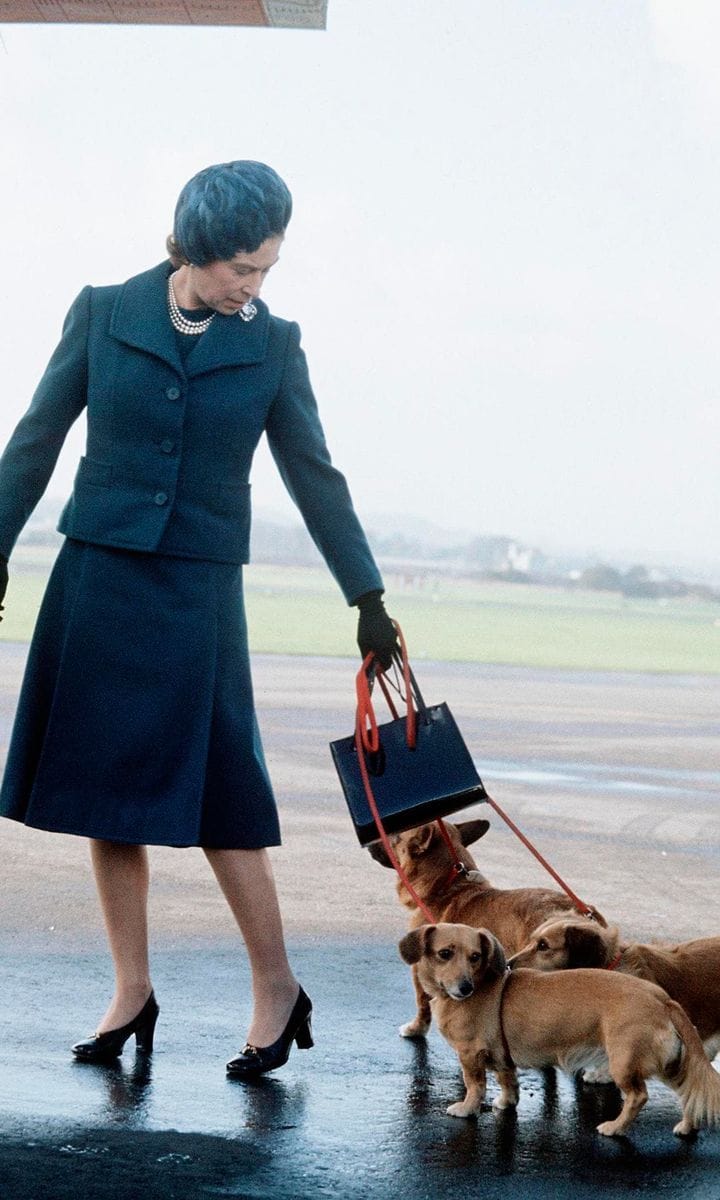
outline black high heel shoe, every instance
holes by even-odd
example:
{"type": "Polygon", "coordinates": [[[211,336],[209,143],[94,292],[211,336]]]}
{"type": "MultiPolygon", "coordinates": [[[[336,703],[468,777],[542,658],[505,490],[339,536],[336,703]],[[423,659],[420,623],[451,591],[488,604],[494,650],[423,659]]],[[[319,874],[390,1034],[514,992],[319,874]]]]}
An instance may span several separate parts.
{"type": "Polygon", "coordinates": [[[111,1061],[120,1055],[127,1040],[134,1034],[136,1039],[136,1047],[139,1052],[146,1054],[152,1053],[155,1026],[159,1012],[159,1007],[152,991],[150,996],[141,1010],[134,1019],[118,1029],[96,1034],[88,1040],[75,1044],[72,1048],[72,1052],[78,1060],[86,1062],[104,1062],[111,1061]]]}
{"type": "Polygon", "coordinates": [[[229,1076],[241,1078],[252,1078],[282,1066],[288,1059],[293,1040],[299,1049],[309,1049],[314,1045],[311,1027],[312,1003],[301,986],[299,993],[286,1026],[279,1038],[268,1047],[257,1047],[247,1044],[239,1054],[225,1065],[229,1076]]]}

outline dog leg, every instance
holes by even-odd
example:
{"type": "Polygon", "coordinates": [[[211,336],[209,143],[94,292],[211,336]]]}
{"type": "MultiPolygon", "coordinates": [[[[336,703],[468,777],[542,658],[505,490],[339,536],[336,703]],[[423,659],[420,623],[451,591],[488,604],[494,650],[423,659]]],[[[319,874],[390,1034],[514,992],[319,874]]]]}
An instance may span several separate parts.
{"type": "Polygon", "coordinates": [[[689,1117],[683,1116],[682,1120],[673,1128],[673,1134],[679,1137],[691,1138],[695,1136],[697,1132],[697,1128],[689,1117]]]}
{"type": "Polygon", "coordinates": [[[616,1136],[625,1132],[647,1101],[648,1095],[644,1080],[636,1076],[633,1080],[615,1078],[615,1082],[623,1094],[623,1106],[616,1120],[604,1122],[597,1126],[597,1131],[604,1136],[616,1136]]]}
{"type": "Polygon", "coordinates": [[[514,1068],[498,1070],[497,1075],[498,1083],[501,1089],[500,1095],[494,1099],[492,1106],[494,1110],[499,1111],[503,1110],[509,1107],[514,1107],[518,1105],[519,1092],[517,1074],[514,1068]]]}
{"type": "Polygon", "coordinates": [[[415,1018],[399,1028],[400,1036],[408,1038],[422,1038],[426,1036],[431,1026],[431,1014],[430,999],[420,984],[418,976],[417,965],[412,965],[412,975],[416,998],[417,1010],[415,1018]]]}
{"type": "Polygon", "coordinates": [[[464,1100],[450,1105],[446,1110],[449,1115],[460,1118],[467,1118],[480,1113],[486,1092],[486,1050],[481,1050],[460,1057],[466,1091],[464,1100]]]}

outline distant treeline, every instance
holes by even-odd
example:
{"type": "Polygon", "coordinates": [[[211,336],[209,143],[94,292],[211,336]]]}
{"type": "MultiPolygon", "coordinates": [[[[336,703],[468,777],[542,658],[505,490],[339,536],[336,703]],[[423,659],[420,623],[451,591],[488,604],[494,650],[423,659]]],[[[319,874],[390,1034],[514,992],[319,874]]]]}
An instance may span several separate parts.
{"type": "Polygon", "coordinates": [[[696,583],[690,584],[675,578],[655,578],[644,566],[634,566],[624,573],[606,564],[599,564],[582,570],[577,580],[577,585],[584,588],[595,590],[617,592],[629,597],[640,598],[681,598],[687,596],[720,603],[720,591],[708,585],[696,583]]]}
{"type": "MultiPolygon", "coordinates": [[[[691,598],[720,603],[720,589],[705,583],[687,582],[668,573],[636,565],[624,571],[606,563],[589,563],[581,557],[550,558],[540,550],[503,535],[476,536],[464,542],[455,542],[438,529],[430,529],[427,537],[412,536],[395,530],[380,533],[370,525],[368,535],[373,550],[382,566],[409,575],[426,578],[440,573],[481,580],[496,580],[528,585],[537,584],[611,592],[634,598],[691,598]]],[[[283,524],[256,516],[252,529],[251,556],[255,563],[306,566],[322,563],[321,556],[302,524],[283,524]]],[[[61,539],[54,527],[57,513],[44,511],[25,530],[21,540],[28,545],[58,545],[61,539]]]]}

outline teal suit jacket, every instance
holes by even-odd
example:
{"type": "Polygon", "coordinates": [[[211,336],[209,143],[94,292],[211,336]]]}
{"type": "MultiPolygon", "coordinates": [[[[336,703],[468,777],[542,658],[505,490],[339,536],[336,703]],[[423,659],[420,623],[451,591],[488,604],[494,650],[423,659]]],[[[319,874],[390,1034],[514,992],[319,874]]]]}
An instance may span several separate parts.
{"type": "Polygon", "coordinates": [[[80,461],[72,494],[59,520],[59,530],[72,539],[108,546],[217,561],[247,563],[251,514],[249,475],[254,451],[264,431],[285,483],[348,603],[383,584],[341,473],[332,465],[308,375],[298,325],[272,316],[261,301],[253,322],[218,314],[183,364],[167,311],[166,288],[171,266],[166,262],[115,287],[84,288],[67,314],[62,337],[25,416],[21,419],[0,461],[0,552],[8,558],[18,535],[47,486],[68,429],[87,406],[87,452],[80,461]]]}

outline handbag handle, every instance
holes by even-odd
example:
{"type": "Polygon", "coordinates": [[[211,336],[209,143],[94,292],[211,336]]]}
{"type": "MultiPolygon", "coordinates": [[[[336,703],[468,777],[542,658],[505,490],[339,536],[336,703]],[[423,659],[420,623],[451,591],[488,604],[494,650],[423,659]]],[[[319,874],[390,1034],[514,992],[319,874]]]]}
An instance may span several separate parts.
{"type": "MultiPolygon", "coordinates": [[[[364,749],[369,753],[376,753],[379,748],[379,737],[377,721],[371,696],[373,680],[377,678],[394,719],[397,715],[383,677],[385,672],[376,659],[374,652],[370,652],[366,657],[356,677],[357,725],[364,749]]],[[[401,669],[405,686],[406,714],[406,741],[409,748],[414,749],[416,745],[417,733],[417,715],[413,702],[413,695],[420,710],[424,711],[424,704],[409,664],[405,638],[397,621],[392,620],[397,633],[400,650],[395,656],[401,669]]]]}

